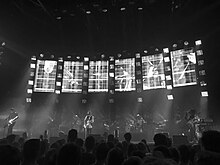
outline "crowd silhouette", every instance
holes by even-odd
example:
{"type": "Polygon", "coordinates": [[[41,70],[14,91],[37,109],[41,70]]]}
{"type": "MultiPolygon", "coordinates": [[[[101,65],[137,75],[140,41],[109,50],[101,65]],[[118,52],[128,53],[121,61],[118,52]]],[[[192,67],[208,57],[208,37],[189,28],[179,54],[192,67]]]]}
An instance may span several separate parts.
{"type": "Polygon", "coordinates": [[[74,129],[70,129],[67,136],[60,133],[56,140],[52,142],[50,137],[43,135],[38,138],[29,138],[25,132],[20,136],[12,134],[0,140],[0,164],[3,165],[215,165],[220,164],[220,132],[215,130],[210,130],[203,132],[202,137],[200,138],[198,143],[188,144],[174,145],[171,138],[162,133],[155,134],[153,139],[154,143],[150,146],[144,138],[140,141],[132,141],[132,133],[125,133],[123,142],[118,140],[120,139],[114,137],[114,135],[110,134],[106,138],[98,139],[91,135],[88,136],[85,140],[78,137],[78,132],[74,129]]]}

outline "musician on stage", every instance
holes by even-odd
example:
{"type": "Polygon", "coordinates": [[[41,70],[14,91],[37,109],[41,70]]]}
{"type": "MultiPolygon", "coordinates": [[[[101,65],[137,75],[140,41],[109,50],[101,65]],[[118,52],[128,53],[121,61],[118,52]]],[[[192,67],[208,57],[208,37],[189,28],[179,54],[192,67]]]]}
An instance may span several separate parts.
{"type": "Polygon", "coordinates": [[[197,113],[195,109],[191,109],[187,111],[185,115],[185,119],[187,123],[186,123],[189,129],[188,128],[189,136],[191,137],[189,137],[192,141],[196,140],[195,124],[199,119],[198,113],[197,113]]]}
{"type": "Polygon", "coordinates": [[[140,131],[142,134],[143,130],[143,124],[146,123],[146,122],[142,116],[138,113],[136,116],[136,129],[140,131]]]}
{"type": "Polygon", "coordinates": [[[19,118],[18,113],[14,110],[16,109],[12,108],[11,107],[10,112],[9,116],[5,119],[7,120],[7,124],[4,126],[9,128],[8,129],[7,135],[11,135],[13,131],[13,128],[15,124],[17,119],[19,118]]]}
{"type": "Polygon", "coordinates": [[[91,112],[92,111],[88,111],[87,114],[84,119],[84,123],[85,133],[85,137],[86,137],[91,134],[92,130],[92,123],[94,123],[94,117],[91,112]]]}

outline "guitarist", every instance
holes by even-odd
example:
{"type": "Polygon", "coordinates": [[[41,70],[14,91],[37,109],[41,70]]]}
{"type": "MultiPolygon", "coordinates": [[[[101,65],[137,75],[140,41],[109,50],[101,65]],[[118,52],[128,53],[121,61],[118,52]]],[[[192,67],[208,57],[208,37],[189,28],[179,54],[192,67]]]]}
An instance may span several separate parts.
{"type": "Polygon", "coordinates": [[[91,113],[91,111],[88,111],[86,117],[85,115],[84,121],[85,135],[86,137],[91,134],[92,130],[92,123],[94,123],[94,117],[91,113]]]}
{"type": "Polygon", "coordinates": [[[11,107],[10,112],[9,116],[5,119],[7,120],[7,124],[4,126],[9,128],[8,129],[7,135],[11,135],[13,130],[14,124],[15,126],[16,121],[19,117],[17,112],[16,112],[14,108],[12,108],[11,107]]]}

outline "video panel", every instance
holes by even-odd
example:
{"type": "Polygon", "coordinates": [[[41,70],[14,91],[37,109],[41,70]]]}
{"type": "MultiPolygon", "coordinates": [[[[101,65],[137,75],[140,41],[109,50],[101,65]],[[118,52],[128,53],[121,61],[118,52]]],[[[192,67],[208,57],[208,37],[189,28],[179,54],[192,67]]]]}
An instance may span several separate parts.
{"type": "Polygon", "coordinates": [[[34,87],[34,92],[54,92],[55,90],[56,73],[57,69],[57,61],[47,60],[37,60],[37,64],[36,71],[34,87]]]}
{"type": "Polygon", "coordinates": [[[160,54],[158,54],[146,56],[142,56],[142,67],[143,85],[143,90],[155,89],[160,88],[165,88],[165,77],[164,70],[163,57],[162,53],[160,54]]]}
{"type": "Polygon", "coordinates": [[[126,59],[119,59],[115,60],[115,91],[131,91],[135,90],[135,59],[133,58],[130,58],[126,59]]]}
{"type": "Polygon", "coordinates": [[[89,66],[89,83],[88,92],[107,92],[108,90],[108,61],[90,61],[89,66]]]}
{"type": "Polygon", "coordinates": [[[175,87],[182,86],[193,85],[197,84],[196,69],[196,56],[194,51],[193,48],[191,48],[187,50],[183,49],[172,51],[171,52],[171,64],[172,68],[173,86],[175,87]]]}
{"type": "Polygon", "coordinates": [[[62,92],[71,93],[78,93],[82,91],[82,87],[83,69],[83,62],[77,61],[64,61],[63,77],[62,86],[62,92]]]}

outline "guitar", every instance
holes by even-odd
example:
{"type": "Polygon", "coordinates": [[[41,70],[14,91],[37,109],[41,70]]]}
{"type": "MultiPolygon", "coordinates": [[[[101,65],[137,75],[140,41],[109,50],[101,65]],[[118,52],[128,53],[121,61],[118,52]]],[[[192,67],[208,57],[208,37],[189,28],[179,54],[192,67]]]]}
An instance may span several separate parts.
{"type": "Polygon", "coordinates": [[[84,128],[92,128],[92,124],[94,121],[94,120],[93,116],[88,116],[86,120],[84,122],[84,128]]]}
{"type": "Polygon", "coordinates": [[[6,124],[5,123],[4,128],[7,127],[8,127],[13,124],[15,123],[15,121],[20,117],[16,116],[15,118],[8,120],[6,124]]]}

